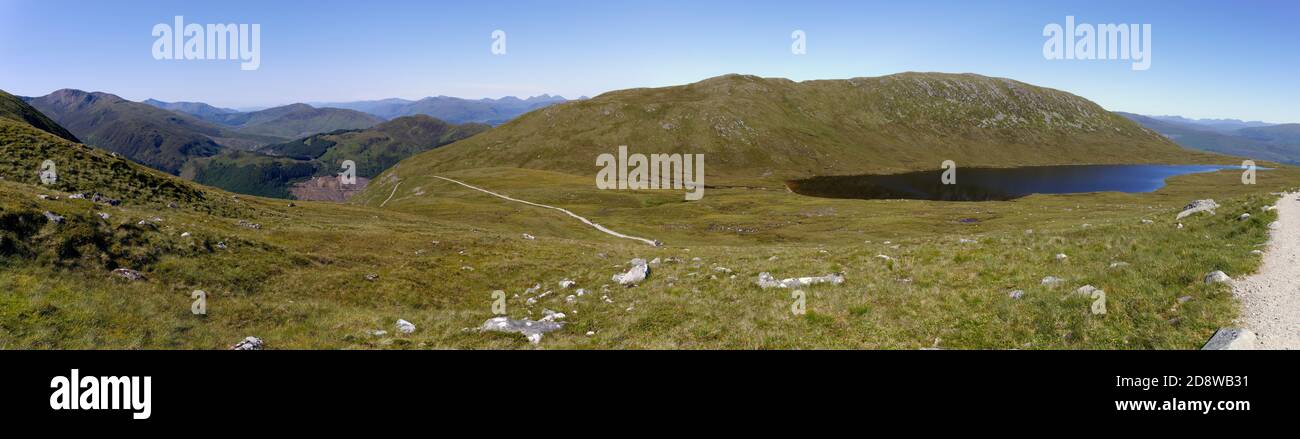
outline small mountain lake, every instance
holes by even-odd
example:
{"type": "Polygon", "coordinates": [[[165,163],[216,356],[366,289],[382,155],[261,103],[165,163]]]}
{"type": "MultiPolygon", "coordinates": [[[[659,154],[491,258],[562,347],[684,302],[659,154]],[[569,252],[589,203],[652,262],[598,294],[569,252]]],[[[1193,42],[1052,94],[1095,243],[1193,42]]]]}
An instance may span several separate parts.
{"type": "Polygon", "coordinates": [[[1164,186],[1167,178],[1180,175],[1241,168],[1237,166],[1211,165],[1058,165],[1009,168],[956,168],[956,184],[944,185],[941,181],[943,170],[923,171],[883,175],[825,176],[787,182],[792,191],[801,195],[830,198],[873,199],[905,199],[951,201],[976,201],[1009,200],[1033,194],[1064,194],[1113,191],[1133,193],[1152,192],[1164,186]]]}

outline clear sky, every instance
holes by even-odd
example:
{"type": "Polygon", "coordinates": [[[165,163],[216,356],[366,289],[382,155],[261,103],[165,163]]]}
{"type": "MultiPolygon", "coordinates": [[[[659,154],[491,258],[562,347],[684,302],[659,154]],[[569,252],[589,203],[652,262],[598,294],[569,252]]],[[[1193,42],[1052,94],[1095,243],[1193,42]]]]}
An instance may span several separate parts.
{"type": "Polygon", "coordinates": [[[470,98],[559,94],[570,98],[624,88],[685,84],[728,72],[802,80],[875,76],[907,71],[969,72],[1010,78],[1079,94],[1115,111],[1300,123],[1300,1],[868,1],[553,0],[395,1],[140,1],[0,0],[0,88],[19,95],[42,95],[63,87],[110,92],[134,100],[201,101],[232,108],[293,103],[444,95],[470,98]],[[237,62],[216,60],[160,61],[151,56],[153,25],[171,22],[179,14],[189,23],[254,23],[262,25],[260,69],[242,72],[237,62]],[[1045,60],[1043,28],[1050,23],[1064,24],[1068,14],[1081,23],[1152,24],[1151,69],[1135,72],[1128,61],[1045,60]],[[802,29],[807,34],[807,55],[791,54],[791,32],[802,29]],[[506,31],[506,55],[492,55],[492,31],[506,31]]]}

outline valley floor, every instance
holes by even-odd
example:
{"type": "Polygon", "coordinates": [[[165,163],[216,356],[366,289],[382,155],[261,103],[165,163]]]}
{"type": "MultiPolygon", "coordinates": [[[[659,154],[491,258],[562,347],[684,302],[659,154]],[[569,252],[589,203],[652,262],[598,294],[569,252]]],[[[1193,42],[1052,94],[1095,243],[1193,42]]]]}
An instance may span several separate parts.
{"type": "Polygon", "coordinates": [[[1217,269],[1239,278],[1258,269],[1261,259],[1250,251],[1264,244],[1277,213],[1260,209],[1277,201],[1270,193],[1300,187],[1300,169],[1260,172],[1259,185],[1243,186],[1234,171],[1176,177],[1164,190],[1146,194],[1109,193],[1029,197],[1015,201],[966,203],[816,199],[773,188],[709,189],[703,201],[686,202],[679,192],[595,191],[590,178],[521,169],[485,169],[450,172],[443,176],[512,197],[564,208],[619,232],[661,240],[662,248],[608,236],[560,212],[506,201],[444,180],[377,180],[349,205],[239,197],[230,212],[214,216],[182,206],[176,209],[136,206],[104,207],[32,186],[0,180],[0,213],[49,211],[69,218],[64,224],[48,224],[30,239],[39,245],[73,245],[98,239],[97,232],[156,219],[157,229],[144,235],[159,252],[136,267],[148,280],[131,282],[108,274],[112,267],[85,254],[69,260],[56,248],[33,258],[0,256],[0,348],[224,349],[250,335],[264,339],[268,349],[483,348],[635,349],[780,348],[1194,349],[1237,317],[1237,304],[1227,285],[1203,283],[1204,274],[1217,269]],[[519,335],[476,330],[495,313],[496,290],[505,291],[505,316],[540,320],[548,311],[565,313],[564,326],[533,345],[519,335]],[[755,281],[764,271],[781,278],[843,274],[844,284],[803,287],[806,313],[791,312],[798,298],[788,289],[761,289],[755,281]],[[619,286],[610,276],[627,271],[631,259],[655,260],[647,279],[634,287],[619,286]],[[1200,214],[1175,222],[1174,215],[1190,200],[1213,197],[1221,206],[1215,215],[1200,214]],[[1086,284],[1106,291],[1106,315],[1091,313],[1092,300],[1070,294],[1086,284]],[[207,291],[207,315],[192,314],[194,290],[207,291]],[[398,318],[417,326],[411,335],[395,330],[398,318]],[[1041,283],[1048,276],[1063,279],[1057,286],[1041,283]],[[59,195],[59,200],[37,200],[37,194],[59,195]]]}

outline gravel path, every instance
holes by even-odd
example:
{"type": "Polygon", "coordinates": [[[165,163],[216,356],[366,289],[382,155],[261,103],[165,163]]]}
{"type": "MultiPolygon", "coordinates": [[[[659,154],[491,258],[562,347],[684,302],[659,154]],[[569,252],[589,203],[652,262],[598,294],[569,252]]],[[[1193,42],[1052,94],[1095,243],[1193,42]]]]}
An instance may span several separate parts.
{"type": "Polygon", "coordinates": [[[1259,272],[1234,283],[1234,294],[1240,299],[1242,306],[1239,322],[1257,335],[1257,349],[1300,349],[1300,202],[1298,193],[1287,193],[1277,203],[1280,227],[1272,231],[1269,243],[1259,272]]]}
{"type": "Polygon", "coordinates": [[[513,198],[455,180],[439,176],[433,177],[457,184],[475,190],[482,192],[507,200],[542,208],[550,209],[562,212],[604,233],[621,238],[639,241],[656,247],[661,245],[659,241],[627,235],[613,231],[586,218],[578,215],[566,209],[513,198]]]}

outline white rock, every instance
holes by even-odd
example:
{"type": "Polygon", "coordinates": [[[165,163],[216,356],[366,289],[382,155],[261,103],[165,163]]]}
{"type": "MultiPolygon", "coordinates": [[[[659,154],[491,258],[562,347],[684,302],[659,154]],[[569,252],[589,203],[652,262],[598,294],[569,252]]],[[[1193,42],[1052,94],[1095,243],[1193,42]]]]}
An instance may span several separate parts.
{"type": "Polygon", "coordinates": [[[1055,255],[1055,260],[1059,262],[1065,261],[1068,257],[1065,253],[1059,253],[1055,255]]]}
{"type": "Polygon", "coordinates": [[[844,279],[843,275],[838,273],[815,277],[810,277],[788,278],[777,281],[770,273],[764,272],[759,274],[758,283],[761,289],[776,288],[788,288],[803,287],[823,283],[829,283],[835,285],[843,283],[844,279]]]}
{"type": "Polygon", "coordinates": [[[477,329],[483,331],[508,332],[519,332],[519,334],[523,334],[529,343],[537,344],[542,342],[542,334],[552,331],[559,330],[565,323],[550,321],[545,322],[541,321],[519,320],[512,320],[512,318],[502,317],[493,317],[486,321],[477,329]]]}
{"type": "Polygon", "coordinates": [[[1058,285],[1063,282],[1063,279],[1053,276],[1047,276],[1041,280],[1040,284],[1043,286],[1054,287],[1058,285]]]}
{"type": "Polygon", "coordinates": [[[250,336],[232,346],[231,350],[262,350],[264,346],[264,342],[259,338],[250,336]]]}
{"type": "Polygon", "coordinates": [[[577,297],[574,295],[570,295],[565,298],[566,303],[574,303],[577,301],[577,297]]]}
{"type": "Polygon", "coordinates": [[[612,280],[622,285],[634,285],[644,281],[647,277],[650,270],[647,262],[643,259],[636,258],[629,262],[633,267],[625,273],[612,275],[612,280]]]}
{"type": "Polygon", "coordinates": [[[1220,206],[1212,199],[1204,199],[1202,200],[1196,200],[1185,206],[1183,211],[1176,216],[1176,219],[1180,220],[1186,217],[1199,212],[1209,212],[1212,216],[1215,212],[1213,211],[1220,206]]]}
{"type": "Polygon", "coordinates": [[[1250,218],[1252,216],[1248,213],[1244,213],[1238,217],[1238,220],[1246,220],[1250,218]]]}
{"type": "Polygon", "coordinates": [[[1150,224],[1154,223],[1154,221],[1149,219],[1142,219],[1141,222],[1143,224],[1150,224]]]}
{"type": "Polygon", "coordinates": [[[1254,350],[1256,343],[1256,335],[1251,331],[1247,329],[1233,328],[1222,328],[1217,331],[1207,343],[1203,346],[1202,350],[1254,350]]]}
{"type": "Polygon", "coordinates": [[[1102,291],[1091,285],[1085,285],[1075,290],[1073,294],[1079,296],[1087,297],[1091,297],[1094,292],[1102,291]]]}
{"type": "Polygon", "coordinates": [[[1232,279],[1222,271],[1214,271],[1207,274],[1205,278],[1205,283],[1209,284],[1214,283],[1230,282],[1232,279]]]}
{"type": "Polygon", "coordinates": [[[1112,262],[1109,266],[1109,268],[1113,269],[1117,268],[1121,268],[1129,266],[1130,264],[1126,262],[1112,262]]]}
{"type": "Polygon", "coordinates": [[[568,279],[564,279],[559,282],[559,286],[563,289],[567,289],[572,287],[576,285],[576,282],[573,281],[568,279]]]}
{"type": "Polygon", "coordinates": [[[403,319],[398,319],[395,324],[397,331],[404,334],[410,334],[416,331],[416,326],[410,322],[403,319]]]}
{"type": "Polygon", "coordinates": [[[1280,222],[1275,221],[1271,223],[1268,226],[1269,229],[1274,230],[1280,229],[1280,222]]]}
{"type": "Polygon", "coordinates": [[[1009,291],[1008,296],[1013,299],[1018,299],[1022,298],[1024,294],[1025,294],[1023,290],[1014,290],[1010,292],[1009,291]]]}
{"type": "Polygon", "coordinates": [[[535,240],[535,237],[532,235],[525,233],[523,234],[522,235],[523,239],[528,240],[535,240]]]}

